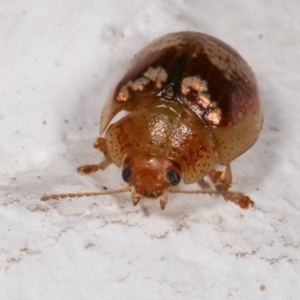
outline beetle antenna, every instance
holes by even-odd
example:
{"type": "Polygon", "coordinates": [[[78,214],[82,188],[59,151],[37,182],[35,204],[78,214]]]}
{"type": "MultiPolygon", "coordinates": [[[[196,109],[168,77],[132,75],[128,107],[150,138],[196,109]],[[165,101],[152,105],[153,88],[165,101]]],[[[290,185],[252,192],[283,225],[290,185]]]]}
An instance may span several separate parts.
{"type": "Polygon", "coordinates": [[[130,191],[131,187],[130,185],[118,190],[114,190],[103,192],[93,192],[75,193],[57,194],[48,195],[44,195],[41,199],[41,201],[55,200],[67,198],[77,198],[87,196],[87,197],[92,196],[105,195],[121,193],[125,192],[130,191]]]}
{"type": "Polygon", "coordinates": [[[168,188],[168,191],[172,193],[176,193],[193,194],[207,194],[211,195],[214,194],[218,194],[218,195],[222,194],[221,192],[210,190],[204,191],[206,190],[191,190],[189,191],[183,190],[172,188],[168,188]]]}

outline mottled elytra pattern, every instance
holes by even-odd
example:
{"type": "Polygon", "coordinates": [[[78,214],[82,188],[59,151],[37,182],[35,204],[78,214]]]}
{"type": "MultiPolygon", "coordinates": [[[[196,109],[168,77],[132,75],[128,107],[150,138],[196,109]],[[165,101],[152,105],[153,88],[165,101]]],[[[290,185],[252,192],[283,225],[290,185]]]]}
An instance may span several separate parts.
{"type": "Polygon", "coordinates": [[[258,92],[253,72],[241,56],[233,49],[223,42],[215,38],[201,33],[191,32],[180,32],[166,35],[153,41],[136,55],[129,66],[126,73],[113,91],[110,98],[103,112],[101,120],[101,133],[103,132],[113,117],[121,110],[134,110],[134,103],[142,101],[144,96],[152,95],[157,98],[180,102],[193,111],[201,118],[206,125],[217,127],[231,126],[239,122],[251,107],[259,101],[258,92]]]}

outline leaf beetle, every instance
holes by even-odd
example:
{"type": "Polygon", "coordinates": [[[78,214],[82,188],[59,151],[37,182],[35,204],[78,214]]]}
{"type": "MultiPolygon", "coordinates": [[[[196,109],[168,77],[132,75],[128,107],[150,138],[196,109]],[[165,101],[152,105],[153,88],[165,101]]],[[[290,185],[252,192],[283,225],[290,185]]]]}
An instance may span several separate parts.
{"type": "Polygon", "coordinates": [[[253,202],[249,197],[239,193],[229,191],[232,181],[230,163],[247,150],[256,142],[262,127],[263,119],[258,88],[254,74],[244,59],[231,47],[217,38],[199,32],[176,32],[157,38],[135,55],[122,78],[114,88],[102,112],[100,123],[100,134],[105,136],[97,138],[94,147],[104,153],[105,159],[99,164],[78,167],[78,173],[86,174],[105,169],[111,164],[121,167],[123,180],[130,185],[120,190],[105,192],[66,194],[44,196],[42,200],[115,193],[128,191],[132,187],[132,201],[135,206],[141,198],[160,198],[161,209],[165,209],[168,199],[165,189],[172,192],[221,194],[226,200],[230,200],[244,208],[251,206],[253,202]],[[185,185],[197,182],[203,179],[207,174],[217,190],[183,191],[172,189],[182,180],[185,185]],[[113,118],[121,111],[126,111],[127,115],[115,123],[110,125],[113,118]],[[224,165],[224,171],[216,171],[215,165],[224,165]]]}

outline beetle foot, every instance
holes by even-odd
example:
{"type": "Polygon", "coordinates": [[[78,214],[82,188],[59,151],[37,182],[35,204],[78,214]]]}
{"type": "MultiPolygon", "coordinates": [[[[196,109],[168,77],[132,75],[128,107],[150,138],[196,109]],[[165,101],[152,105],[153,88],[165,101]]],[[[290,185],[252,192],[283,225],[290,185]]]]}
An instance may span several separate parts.
{"type": "Polygon", "coordinates": [[[227,191],[222,193],[223,197],[228,201],[231,201],[239,206],[244,209],[248,209],[250,207],[254,206],[254,202],[247,196],[243,194],[229,191],[227,191]]]}
{"type": "Polygon", "coordinates": [[[82,175],[86,175],[92,173],[93,173],[99,170],[104,170],[109,166],[110,162],[106,160],[96,165],[87,165],[81,166],[77,168],[77,172],[82,175]]]}

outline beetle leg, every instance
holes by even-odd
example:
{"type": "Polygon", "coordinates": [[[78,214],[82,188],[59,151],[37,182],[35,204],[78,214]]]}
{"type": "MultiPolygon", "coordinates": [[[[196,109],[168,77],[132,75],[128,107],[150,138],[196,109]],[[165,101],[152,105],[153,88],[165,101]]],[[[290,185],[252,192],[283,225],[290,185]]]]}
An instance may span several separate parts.
{"type": "Polygon", "coordinates": [[[228,191],[224,191],[226,192],[221,193],[225,200],[227,201],[231,201],[236,204],[240,206],[241,208],[246,209],[253,206],[254,204],[254,202],[247,196],[241,193],[234,192],[228,191]]]}
{"type": "Polygon", "coordinates": [[[86,175],[92,173],[93,173],[99,170],[105,170],[111,162],[110,162],[106,160],[99,164],[89,165],[84,165],[77,168],[78,173],[82,175],[86,175]]]}
{"type": "Polygon", "coordinates": [[[226,165],[226,168],[224,172],[214,170],[214,169],[211,171],[209,175],[214,185],[216,186],[217,190],[223,191],[222,190],[226,191],[227,190],[231,187],[232,183],[232,174],[230,165],[226,165]]]}
{"type": "Polygon", "coordinates": [[[90,165],[86,165],[78,167],[77,171],[82,175],[86,175],[97,171],[100,170],[105,170],[111,163],[112,162],[107,149],[106,141],[105,139],[100,137],[99,139],[98,137],[94,144],[94,148],[104,153],[106,159],[102,162],[98,164],[90,165]]]}
{"type": "Polygon", "coordinates": [[[228,191],[228,190],[231,186],[232,182],[232,174],[230,165],[227,165],[225,171],[226,172],[224,172],[213,170],[209,174],[212,181],[216,188],[224,198],[227,201],[231,201],[240,206],[240,207],[245,209],[254,205],[254,202],[247,196],[241,193],[228,191]]]}
{"type": "Polygon", "coordinates": [[[94,148],[99,150],[99,151],[103,152],[106,157],[108,155],[108,151],[106,141],[104,138],[100,137],[99,138],[98,137],[94,143],[94,148]]]}

